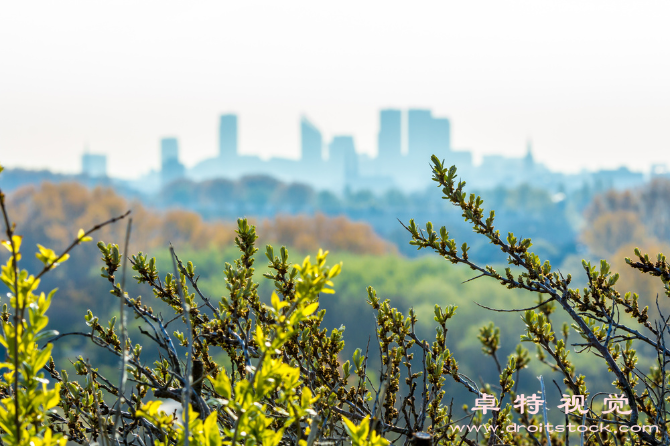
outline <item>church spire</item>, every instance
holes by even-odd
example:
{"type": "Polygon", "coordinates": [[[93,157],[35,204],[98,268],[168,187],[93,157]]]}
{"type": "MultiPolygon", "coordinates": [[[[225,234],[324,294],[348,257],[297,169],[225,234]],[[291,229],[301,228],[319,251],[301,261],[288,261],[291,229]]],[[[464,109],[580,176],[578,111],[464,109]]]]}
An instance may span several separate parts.
{"type": "Polygon", "coordinates": [[[532,151],[532,142],[530,138],[527,141],[527,151],[526,155],[524,159],[526,166],[527,167],[533,167],[534,163],[534,159],[532,151]]]}

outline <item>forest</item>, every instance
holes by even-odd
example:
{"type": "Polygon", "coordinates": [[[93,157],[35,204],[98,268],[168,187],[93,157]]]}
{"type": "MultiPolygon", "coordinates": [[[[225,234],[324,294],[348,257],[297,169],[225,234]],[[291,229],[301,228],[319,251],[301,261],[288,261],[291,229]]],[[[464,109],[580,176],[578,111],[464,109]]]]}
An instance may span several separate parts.
{"type": "MultiPolygon", "coordinates": [[[[192,209],[148,206],[128,199],[107,188],[90,189],[72,182],[20,188],[3,198],[3,208],[21,236],[21,267],[33,272],[48,270],[40,279],[40,291],[58,289],[48,308],[49,329],[58,331],[45,372],[62,384],[60,408],[46,418],[24,419],[35,428],[29,432],[43,439],[46,426],[78,443],[114,441],[175,443],[242,444],[316,444],[320,441],[348,441],[354,444],[405,444],[417,432],[429,432],[436,444],[568,444],[569,436],[556,433],[460,433],[448,428],[463,416],[469,425],[556,424],[568,416],[556,410],[530,417],[509,406],[490,417],[472,411],[477,396],[494,395],[501,404],[505,397],[541,392],[549,407],[556,407],[569,389],[571,395],[632,394],[648,425],[663,423],[655,434],[589,435],[583,444],[667,444],[664,340],[669,312],[666,259],[655,253],[667,252],[670,199],[670,181],[658,179],[637,190],[602,192],[581,205],[579,229],[571,243],[585,248],[581,251],[553,247],[550,224],[567,224],[566,210],[529,188],[490,194],[504,231],[495,232],[481,206],[488,196],[467,195],[452,171],[433,158],[433,175],[440,188],[435,195],[435,225],[446,225],[451,236],[426,220],[403,218],[394,221],[407,246],[380,236],[372,225],[335,212],[252,214],[263,198],[247,196],[249,219],[214,218],[192,209]],[[236,396],[258,382],[250,359],[269,370],[292,366],[298,370],[293,390],[270,386],[266,398],[236,401],[236,396]],[[122,338],[142,343],[141,353],[122,355],[133,390],[125,413],[119,409],[117,380],[122,338]],[[164,377],[174,372],[185,388],[207,386],[208,402],[195,390],[191,409],[182,397],[166,397],[176,384],[164,377]],[[249,401],[265,407],[245,421],[258,438],[238,439],[240,421],[249,401]],[[176,346],[166,350],[163,337],[146,333],[157,321],[169,323],[176,346]],[[81,232],[120,215],[126,217],[91,233],[92,243],[85,243],[81,232]],[[180,416],[160,412],[147,389],[178,406],[164,406],[180,416]],[[420,390],[411,368],[436,377],[420,390]],[[204,368],[211,381],[196,380],[182,366],[204,368]],[[434,345],[415,357],[409,350],[434,337],[434,345]],[[76,394],[98,399],[71,409],[76,394]],[[66,374],[86,379],[69,392],[66,374]],[[283,355],[264,354],[262,337],[283,355]],[[124,301],[130,316],[121,334],[120,323],[124,301]],[[497,273],[511,266],[521,268],[521,276],[497,273]],[[65,263],[54,254],[68,249],[77,240],[65,263]],[[242,323],[234,326],[220,314],[237,315],[242,323]],[[198,413],[189,438],[188,411],[198,413]],[[579,307],[584,327],[568,311],[579,307]],[[647,311],[666,325],[649,325],[647,311]],[[104,407],[111,420],[103,421],[95,406],[104,407]],[[113,272],[130,262],[123,279],[113,272]],[[113,420],[114,412],[128,414],[128,420],[113,420]],[[527,231],[547,236],[531,242],[527,231]],[[620,377],[607,354],[624,369],[620,377]],[[562,290],[569,298],[563,303],[554,290],[562,290]],[[213,428],[219,441],[205,438],[213,428]],[[314,371],[300,361],[314,360],[314,371]],[[505,236],[507,228],[524,236],[505,236]],[[153,427],[132,420],[144,417],[153,427]],[[28,255],[40,245],[41,256],[28,255]],[[317,302],[318,313],[305,311],[317,302]],[[181,280],[174,280],[177,261],[181,280]]],[[[9,293],[17,276],[10,271],[17,249],[12,243],[0,256],[9,293]]],[[[308,191],[274,187],[296,204],[318,200],[308,191]]],[[[7,305],[3,313],[5,340],[9,339],[17,320],[7,305]]],[[[586,424],[623,421],[603,415],[596,402],[586,424]]],[[[217,197],[235,193],[218,189],[202,195],[212,208],[217,197]]],[[[17,388],[4,384],[4,405],[9,408],[17,388]]],[[[422,208],[406,196],[407,213],[422,208]]],[[[7,240],[13,240],[13,226],[6,223],[7,240]]],[[[173,204],[177,187],[163,198],[173,204]]],[[[11,425],[0,424],[6,435],[12,433],[11,425]]]]}

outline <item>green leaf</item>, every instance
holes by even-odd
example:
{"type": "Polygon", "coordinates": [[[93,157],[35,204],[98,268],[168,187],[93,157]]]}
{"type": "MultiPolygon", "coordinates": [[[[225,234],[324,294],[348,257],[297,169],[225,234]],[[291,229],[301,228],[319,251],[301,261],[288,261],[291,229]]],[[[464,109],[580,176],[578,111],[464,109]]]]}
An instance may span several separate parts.
{"type": "Polygon", "coordinates": [[[231,383],[224,369],[214,378],[208,377],[212,384],[216,392],[226,399],[230,399],[232,391],[231,388],[231,383]]]}
{"type": "Polygon", "coordinates": [[[85,231],[82,229],[81,228],[78,232],[78,233],[77,237],[80,242],[88,242],[93,240],[92,237],[88,236],[85,235],[85,231]]]}

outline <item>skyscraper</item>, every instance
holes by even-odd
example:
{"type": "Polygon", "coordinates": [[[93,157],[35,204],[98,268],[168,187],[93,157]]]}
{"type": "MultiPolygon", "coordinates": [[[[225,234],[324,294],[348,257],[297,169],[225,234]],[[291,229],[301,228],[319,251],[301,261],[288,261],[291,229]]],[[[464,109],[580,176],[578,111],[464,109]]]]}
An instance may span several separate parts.
{"type": "Polygon", "coordinates": [[[178,160],[178,140],[175,138],[162,138],[161,141],[161,165],[163,166],[173,160],[178,160]]]}
{"type": "Polygon", "coordinates": [[[178,140],[175,138],[163,138],[161,141],[161,181],[163,185],[165,185],[175,180],[184,176],[185,170],[184,166],[179,161],[179,155],[178,140]]]}
{"type": "Polygon", "coordinates": [[[228,114],[220,116],[219,137],[219,156],[222,158],[232,159],[237,156],[238,144],[238,122],[237,115],[233,114],[228,114]]]}
{"type": "Polygon", "coordinates": [[[408,143],[409,155],[414,158],[419,157],[430,157],[433,153],[439,157],[445,155],[451,150],[450,143],[450,121],[446,118],[433,118],[429,110],[422,110],[414,109],[408,111],[408,143]]]}
{"type": "Polygon", "coordinates": [[[433,136],[432,147],[438,156],[447,152],[451,151],[450,122],[448,118],[433,118],[433,136]]]}
{"type": "Polygon", "coordinates": [[[380,128],[378,136],[378,157],[380,161],[387,160],[395,160],[401,156],[401,110],[387,109],[380,112],[380,128]]]}
{"type": "Polygon", "coordinates": [[[303,162],[311,166],[316,167],[323,159],[322,153],[323,149],[323,141],[321,133],[317,128],[304,117],[301,120],[301,158],[303,162]]]}
{"type": "Polygon", "coordinates": [[[412,109],[408,111],[408,155],[414,159],[418,156],[423,156],[430,151],[431,129],[432,118],[430,110],[422,110],[412,109]]]}
{"type": "Polygon", "coordinates": [[[358,162],[353,137],[349,136],[335,136],[329,146],[329,163],[333,171],[338,175],[342,175],[345,180],[356,178],[358,175],[358,162]]]}

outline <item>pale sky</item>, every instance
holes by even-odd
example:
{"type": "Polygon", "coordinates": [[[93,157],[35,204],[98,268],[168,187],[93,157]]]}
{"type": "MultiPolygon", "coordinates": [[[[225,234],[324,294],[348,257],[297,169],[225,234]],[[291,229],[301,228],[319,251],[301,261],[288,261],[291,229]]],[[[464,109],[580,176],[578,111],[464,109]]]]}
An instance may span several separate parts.
{"type": "Polygon", "coordinates": [[[10,167],[47,168],[61,172],[78,172],[85,143],[91,152],[108,154],[108,170],[114,176],[135,177],[159,165],[159,138],[171,135],[180,138],[181,159],[188,167],[217,153],[218,114],[234,112],[239,116],[240,149],[243,153],[296,157],[299,151],[299,116],[306,115],[328,139],[337,134],[354,134],[358,152],[375,154],[380,108],[431,108],[435,115],[451,118],[453,147],[472,150],[477,156],[494,153],[522,156],[528,138],[532,139],[536,157],[553,169],[567,171],[625,166],[646,172],[653,162],[670,162],[670,1],[418,1],[254,2],[234,1],[49,1],[3,2],[0,8],[0,163],[10,167]]]}

